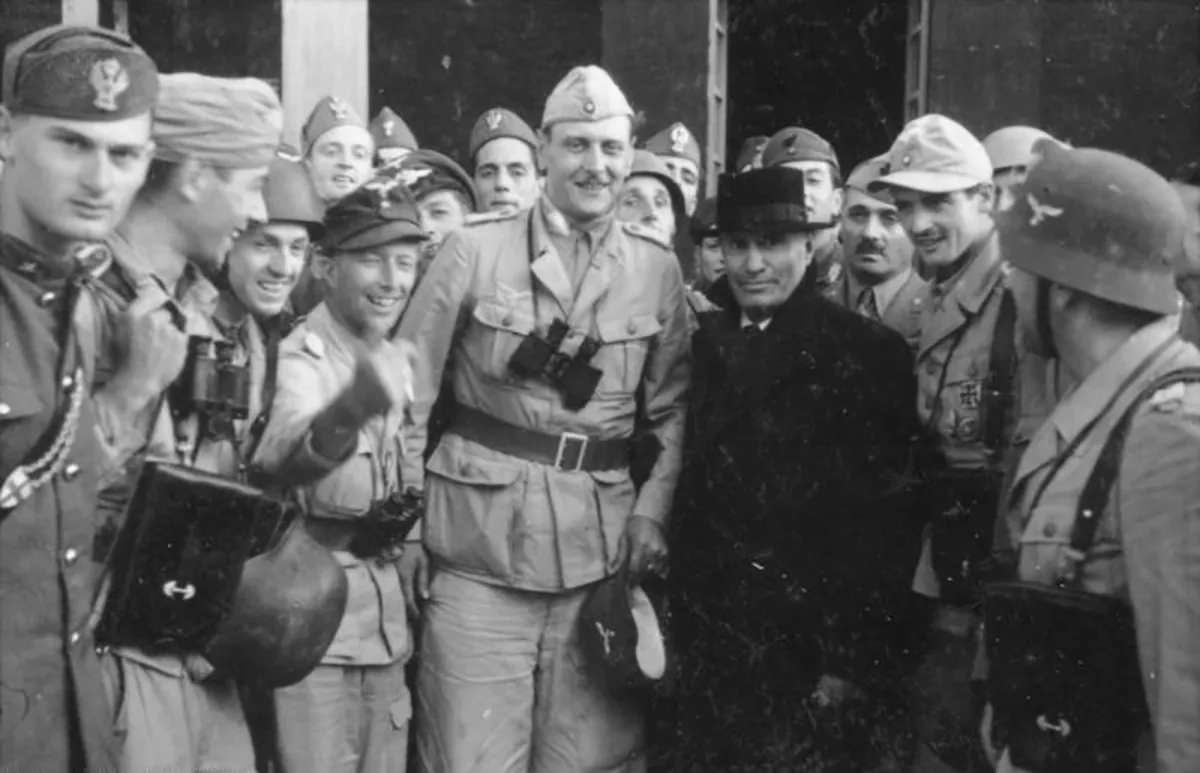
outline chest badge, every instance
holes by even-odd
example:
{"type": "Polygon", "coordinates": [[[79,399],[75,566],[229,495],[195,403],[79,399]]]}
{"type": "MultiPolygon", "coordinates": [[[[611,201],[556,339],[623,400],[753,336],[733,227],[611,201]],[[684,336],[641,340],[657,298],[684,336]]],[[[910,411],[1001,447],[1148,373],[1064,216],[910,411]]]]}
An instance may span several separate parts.
{"type": "Polygon", "coordinates": [[[974,409],[978,409],[980,405],[982,392],[981,382],[977,381],[969,381],[962,384],[959,388],[959,397],[960,403],[963,408],[974,409]]]}

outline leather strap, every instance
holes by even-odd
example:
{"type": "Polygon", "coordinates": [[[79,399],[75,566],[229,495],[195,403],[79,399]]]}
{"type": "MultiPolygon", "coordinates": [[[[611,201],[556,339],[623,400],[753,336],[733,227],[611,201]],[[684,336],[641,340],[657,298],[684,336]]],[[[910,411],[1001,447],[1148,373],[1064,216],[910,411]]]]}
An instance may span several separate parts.
{"type": "Polygon", "coordinates": [[[984,392],[982,427],[982,439],[985,446],[991,453],[994,461],[1000,462],[1005,446],[1006,431],[1015,401],[1014,381],[1017,366],[1016,337],[1016,305],[1011,292],[1001,286],[1001,301],[990,349],[989,374],[984,392]]]}
{"type": "Polygon", "coordinates": [[[629,438],[601,439],[581,433],[548,434],[511,424],[476,409],[458,405],[448,431],[495,451],[562,470],[587,472],[621,469],[629,467],[629,438]]]}

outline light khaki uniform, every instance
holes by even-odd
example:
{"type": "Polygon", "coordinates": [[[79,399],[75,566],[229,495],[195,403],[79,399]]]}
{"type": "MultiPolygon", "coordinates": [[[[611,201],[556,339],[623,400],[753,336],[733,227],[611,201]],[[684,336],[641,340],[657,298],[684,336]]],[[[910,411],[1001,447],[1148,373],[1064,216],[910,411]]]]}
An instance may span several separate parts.
{"type": "Polygon", "coordinates": [[[399,489],[402,414],[399,410],[371,420],[358,433],[357,447],[346,461],[327,460],[311,446],[311,421],[353,382],[356,365],[354,336],[321,304],[281,343],[276,391],[270,420],[254,460],[277,484],[299,487],[313,536],[330,548],[346,574],[349,585],[346,612],[331,645],[316,670],[298,684],[275,691],[279,753],[284,771],[391,773],[405,770],[411,701],[404,679],[404,665],[412,649],[398,567],[358,558],[347,550],[358,519],[373,505],[399,489]]]}
{"type": "MultiPolygon", "coordinates": [[[[254,769],[253,749],[235,683],[213,675],[212,665],[197,653],[150,653],[134,647],[120,647],[106,654],[106,681],[120,734],[124,736],[122,770],[191,771],[195,770],[250,771],[254,769]]],[[[227,440],[201,440],[193,462],[188,452],[181,458],[176,439],[176,428],[165,402],[149,407],[136,426],[129,427],[101,401],[98,414],[99,435],[111,466],[125,469],[120,481],[101,492],[100,515],[109,520],[119,519],[135,485],[144,459],[189,464],[200,470],[236,480],[240,476],[239,459],[248,441],[248,429],[259,412],[266,365],[265,350],[258,328],[251,320],[231,320],[227,307],[220,307],[217,288],[189,266],[172,299],[129,243],[115,236],[111,243],[116,263],[137,288],[138,298],[151,295],[185,313],[187,333],[222,339],[220,317],[239,345],[238,360],[249,363],[251,378],[249,418],[234,422],[239,451],[227,440]]],[[[100,364],[96,375],[99,382],[111,375],[117,323],[126,303],[116,293],[101,293],[97,298],[96,321],[99,325],[100,364]]],[[[194,437],[194,425],[184,430],[194,437]]]]}
{"type": "MultiPolygon", "coordinates": [[[[1154,738],[1143,739],[1140,770],[1162,773],[1189,773],[1200,770],[1200,599],[1200,383],[1167,386],[1137,410],[1127,435],[1120,470],[1090,552],[1077,567],[1081,590],[1130,600],[1134,608],[1143,678],[1154,725],[1154,738]]],[[[1052,585],[1059,579],[1062,554],[1070,544],[1080,494],[1114,426],[1138,394],[1158,377],[1183,367],[1200,367],[1200,352],[1179,339],[1158,350],[1175,332],[1176,321],[1168,319],[1141,329],[1057,406],[1023,455],[1008,503],[1008,535],[1018,554],[1018,579],[1052,585]],[[1085,438],[1052,478],[1040,498],[1034,499],[1062,451],[1083,433],[1085,438]],[[1148,360],[1151,364],[1139,374],[1134,373],[1148,360]]],[[[1014,770],[1005,758],[998,770],[1014,770]]]]}
{"type": "Polygon", "coordinates": [[[440,771],[503,771],[632,770],[644,765],[641,708],[623,696],[613,696],[586,678],[574,633],[576,615],[590,585],[615,573],[619,539],[631,514],[665,523],[679,471],[689,372],[689,315],[681,273],[671,251],[638,226],[607,221],[586,235],[571,229],[544,196],[531,211],[471,226],[446,241],[406,312],[399,334],[418,348],[414,426],[405,461],[406,481],[421,475],[426,423],[448,363],[455,402],[511,424],[553,435],[571,431],[605,439],[629,438],[637,421],[653,430],[663,449],[645,484],[636,491],[628,469],[567,471],[495,451],[448,431],[427,463],[424,543],[438,571],[425,613],[418,692],[417,733],[422,769],[440,771]],[[570,355],[585,333],[603,342],[591,363],[603,373],[592,399],[578,413],[565,409],[558,391],[542,379],[522,379],[511,373],[509,362],[520,343],[534,331],[544,332],[555,318],[565,319],[573,331],[562,347],[570,355]],[[635,392],[643,390],[643,418],[638,420],[635,392]],[[577,266],[577,282],[573,282],[568,266],[577,266]]]}

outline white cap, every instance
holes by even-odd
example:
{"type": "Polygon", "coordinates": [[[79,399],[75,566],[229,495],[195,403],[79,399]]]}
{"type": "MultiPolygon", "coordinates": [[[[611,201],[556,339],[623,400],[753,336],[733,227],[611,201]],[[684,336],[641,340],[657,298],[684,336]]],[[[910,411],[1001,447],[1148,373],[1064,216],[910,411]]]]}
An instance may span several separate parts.
{"type": "Polygon", "coordinates": [[[547,100],[542,121],[543,130],[559,122],[599,121],[620,116],[633,117],[634,113],[624,94],[606,71],[595,65],[574,67],[557,85],[547,100]]]}
{"type": "Polygon", "coordinates": [[[896,140],[888,154],[888,173],[868,186],[871,191],[895,187],[930,193],[945,193],[968,189],[980,184],[991,182],[993,174],[992,164],[982,143],[962,125],[942,115],[928,114],[909,122],[896,140]]]}

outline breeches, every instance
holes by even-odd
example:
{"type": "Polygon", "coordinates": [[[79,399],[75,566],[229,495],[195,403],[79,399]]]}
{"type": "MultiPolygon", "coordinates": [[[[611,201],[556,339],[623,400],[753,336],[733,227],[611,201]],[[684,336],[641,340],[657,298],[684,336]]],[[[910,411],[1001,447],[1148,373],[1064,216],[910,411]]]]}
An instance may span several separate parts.
{"type": "Polygon", "coordinates": [[[562,773],[591,772],[636,773],[645,769],[644,706],[640,696],[614,693],[589,675],[577,641],[576,622],[589,587],[555,594],[528,592],[481,583],[443,570],[435,573],[424,617],[417,688],[417,741],[420,771],[431,773],[562,773]]]}

